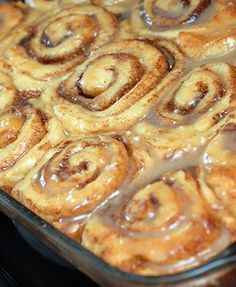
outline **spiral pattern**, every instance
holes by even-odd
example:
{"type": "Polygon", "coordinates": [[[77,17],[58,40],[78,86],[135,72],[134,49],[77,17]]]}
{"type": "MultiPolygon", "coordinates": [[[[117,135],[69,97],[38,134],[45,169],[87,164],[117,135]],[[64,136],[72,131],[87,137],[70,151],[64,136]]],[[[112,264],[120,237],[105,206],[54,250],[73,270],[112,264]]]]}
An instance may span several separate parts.
{"type": "MultiPolygon", "coordinates": [[[[215,123],[219,119],[221,114],[226,112],[235,107],[235,99],[236,95],[235,90],[236,85],[235,80],[236,74],[233,67],[227,64],[218,62],[220,63],[207,64],[194,69],[190,72],[178,83],[177,87],[174,86],[172,91],[166,96],[161,98],[157,107],[157,116],[162,119],[162,124],[176,126],[193,124],[198,121],[203,117],[205,122],[206,114],[208,114],[209,122],[209,126],[207,124],[206,129],[215,123]]],[[[203,126],[201,120],[199,125],[203,126]]]]}
{"type": "Polygon", "coordinates": [[[134,273],[142,274],[155,275],[176,273],[196,266],[204,262],[222,250],[230,244],[230,238],[229,234],[211,215],[207,210],[205,205],[199,194],[198,186],[188,172],[180,171],[172,174],[167,175],[161,180],[155,182],[139,190],[135,190],[133,196],[128,199],[124,196],[125,200],[120,200],[121,204],[117,206],[115,204],[105,213],[104,218],[102,213],[91,218],[86,227],[82,239],[82,244],[87,248],[91,250],[111,264],[123,270],[134,273]]]}
{"type": "Polygon", "coordinates": [[[37,173],[30,176],[32,182],[26,181],[28,188],[23,185],[21,193],[22,200],[27,203],[27,201],[31,203],[34,210],[41,211],[44,215],[49,214],[53,217],[64,217],[88,212],[95,207],[108,196],[119,187],[127,175],[129,167],[126,163],[128,155],[125,149],[121,143],[108,137],[92,137],[79,140],[68,139],[59,146],[46,155],[40,164],[40,168],[37,167],[37,173]],[[40,198],[40,201],[34,200],[40,198]]]}
{"type": "Polygon", "coordinates": [[[51,16],[43,17],[34,24],[25,28],[25,31],[21,32],[22,37],[17,46],[13,45],[14,46],[6,51],[5,57],[12,66],[17,74],[16,76],[22,75],[27,75],[32,79],[40,81],[48,81],[63,74],[74,66],[83,62],[90,53],[92,51],[112,40],[118,26],[117,20],[113,15],[99,7],[87,5],[72,7],[61,10],[56,10],[51,16]]]}
{"type": "Polygon", "coordinates": [[[60,124],[52,115],[51,109],[35,100],[30,103],[21,103],[12,106],[0,112],[0,173],[0,188],[9,191],[18,181],[22,179],[42,156],[47,151],[52,147],[59,143],[64,137],[64,132],[60,124]]]}
{"type": "Polygon", "coordinates": [[[170,38],[176,41],[181,48],[188,56],[193,57],[218,55],[231,50],[235,43],[235,28],[236,2],[222,0],[216,1],[207,0],[189,1],[171,1],[173,0],[164,1],[142,0],[133,13],[132,18],[132,26],[135,33],[141,37],[158,37],[170,38]]]}
{"type": "Polygon", "coordinates": [[[236,114],[235,111],[228,115],[227,120],[224,126],[221,130],[210,143],[201,158],[201,164],[199,168],[199,180],[204,198],[215,212],[217,217],[231,230],[235,239],[236,233],[236,181],[235,177],[236,173],[236,164],[235,166],[236,158],[235,142],[236,130],[235,131],[236,124],[236,114]]]}
{"type": "Polygon", "coordinates": [[[114,130],[125,129],[134,124],[136,121],[144,116],[159,96],[162,91],[168,88],[171,82],[175,81],[181,72],[183,67],[183,59],[181,55],[173,44],[165,41],[152,42],[148,41],[132,40],[123,40],[106,46],[98,50],[87,60],[79,67],[58,87],[57,92],[60,98],[54,106],[55,113],[65,126],[68,131],[73,132],[86,133],[105,132],[114,130]]]}
{"type": "Polygon", "coordinates": [[[190,165],[198,164],[198,159],[201,153],[206,146],[224,124],[227,119],[227,114],[235,108],[235,101],[236,97],[235,90],[235,71],[233,67],[227,64],[218,62],[204,65],[191,71],[185,76],[165,94],[160,98],[152,114],[149,114],[147,121],[139,122],[127,136],[131,141],[133,137],[139,137],[150,144],[155,150],[160,159],[165,161],[175,169],[180,165],[184,168],[190,165]]]}
{"type": "Polygon", "coordinates": [[[179,1],[174,1],[170,0],[163,2],[164,1],[145,0],[141,2],[141,13],[146,23],[154,28],[162,28],[173,27],[178,26],[182,24],[189,24],[193,23],[198,19],[201,14],[210,4],[210,0],[186,1],[181,0],[179,1]]]}
{"type": "Polygon", "coordinates": [[[102,135],[98,136],[90,136],[81,138],[68,138],[59,145],[48,152],[38,163],[26,177],[15,186],[11,193],[14,197],[64,233],[77,240],[81,237],[83,229],[91,213],[117,194],[117,191],[127,184],[132,182],[140,177],[145,169],[151,168],[150,161],[152,154],[151,150],[141,142],[126,143],[120,136],[115,136],[102,135]]]}
{"type": "Polygon", "coordinates": [[[112,265],[124,271],[144,275],[158,275],[175,274],[206,263],[236,240],[236,159],[235,155],[236,123],[236,83],[235,52],[236,2],[225,0],[165,0],[127,0],[26,0],[25,3],[3,3],[0,7],[0,188],[52,225],[112,265]]]}

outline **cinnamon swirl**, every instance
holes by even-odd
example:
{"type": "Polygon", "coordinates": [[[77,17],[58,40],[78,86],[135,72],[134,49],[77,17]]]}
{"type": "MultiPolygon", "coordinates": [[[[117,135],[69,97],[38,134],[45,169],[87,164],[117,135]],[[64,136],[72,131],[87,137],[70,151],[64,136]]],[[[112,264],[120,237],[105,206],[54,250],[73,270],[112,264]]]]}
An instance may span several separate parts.
{"type": "Polygon", "coordinates": [[[204,262],[221,251],[231,243],[229,232],[216,221],[206,207],[204,202],[200,196],[198,186],[189,173],[183,171],[179,171],[175,173],[167,175],[160,180],[153,183],[139,190],[135,190],[127,196],[125,195],[120,199],[118,207],[115,203],[105,214],[101,213],[91,218],[85,229],[82,239],[82,244],[113,265],[125,271],[146,275],[155,275],[176,273],[193,267],[204,262]]]}
{"type": "Polygon", "coordinates": [[[134,145],[122,143],[121,138],[101,135],[99,136],[91,136],[83,138],[70,138],[64,141],[58,146],[50,150],[27,175],[24,180],[17,184],[11,192],[14,197],[35,212],[48,221],[52,223],[63,232],[78,240],[81,234],[82,229],[90,213],[101,204],[110,197],[115,196],[115,192],[122,186],[138,177],[150,158],[150,154],[148,150],[143,148],[138,151],[134,145]],[[141,160],[144,154],[147,161],[141,160]]]}
{"type": "Polygon", "coordinates": [[[172,89],[161,97],[147,120],[139,123],[134,127],[132,136],[139,136],[151,144],[156,150],[160,159],[167,159],[172,161],[179,160],[187,154],[198,154],[213,137],[225,122],[225,116],[231,111],[235,109],[236,100],[235,85],[236,74],[234,68],[227,64],[218,62],[204,65],[194,69],[184,76],[177,84],[172,86],[172,89]]]}
{"type": "Polygon", "coordinates": [[[8,191],[20,180],[24,177],[42,156],[46,152],[61,141],[65,136],[64,131],[62,127],[52,114],[52,112],[50,108],[44,104],[33,99],[31,102],[24,102],[13,105],[6,109],[0,112],[0,188],[8,191]]]}
{"type": "Polygon", "coordinates": [[[4,59],[12,69],[18,85],[18,89],[24,90],[26,81],[30,83],[35,89],[37,86],[44,91],[46,87],[52,85],[52,80],[60,76],[64,76],[68,70],[84,61],[92,51],[112,40],[118,27],[118,23],[115,16],[101,8],[90,5],[81,5],[83,6],[70,7],[62,9],[54,9],[52,13],[44,15],[39,14],[34,21],[29,23],[19,30],[16,39],[12,37],[8,48],[3,54],[4,59]]]}
{"type": "Polygon", "coordinates": [[[234,1],[222,0],[217,0],[177,1],[170,0],[166,1],[143,0],[138,3],[132,17],[132,23],[135,33],[141,37],[161,37],[174,39],[185,53],[190,57],[219,55],[230,50],[235,46],[236,16],[236,4],[234,1]]]}
{"type": "Polygon", "coordinates": [[[142,0],[138,1],[110,0],[26,0],[26,4],[6,3],[0,5],[0,113],[0,187],[43,219],[112,265],[124,271],[144,275],[162,275],[183,272],[207,262],[236,241],[236,159],[235,155],[236,123],[236,53],[235,46],[236,2],[227,0],[182,0],[176,1],[142,0]]]}
{"type": "Polygon", "coordinates": [[[170,84],[177,80],[183,69],[183,56],[173,44],[167,41],[131,40],[122,40],[98,49],[91,57],[78,67],[75,70],[65,81],[60,84],[57,90],[59,100],[55,102],[54,109],[55,113],[69,132],[78,133],[92,133],[116,131],[127,129],[140,119],[145,116],[151,107],[165,90],[169,88],[170,84]]]}

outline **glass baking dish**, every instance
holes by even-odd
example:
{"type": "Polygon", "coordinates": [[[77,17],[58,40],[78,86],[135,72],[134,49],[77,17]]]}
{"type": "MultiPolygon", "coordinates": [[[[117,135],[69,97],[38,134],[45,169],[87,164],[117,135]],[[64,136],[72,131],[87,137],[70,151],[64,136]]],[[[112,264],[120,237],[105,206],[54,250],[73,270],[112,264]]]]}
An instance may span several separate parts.
{"type": "MultiPolygon", "coordinates": [[[[84,248],[78,243],[74,241],[57,230],[49,224],[4,192],[0,190],[0,210],[25,229],[37,239],[63,258],[72,264],[76,268],[84,273],[101,286],[106,287],[167,287],[207,287],[215,286],[222,287],[235,287],[236,277],[236,253],[236,244],[228,249],[218,256],[212,261],[200,267],[194,269],[190,271],[175,275],[167,276],[146,276],[136,275],[124,272],[117,269],[108,264],[92,253],[84,248]],[[232,285],[229,281],[229,277],[226,277],[227,283],[220,284],[222,278],[226,275],[233,273],[232,285]]],[[[0,3],[6,1],[0,0],[0,3]]]]}
{"type": "MultiPolygon", "coordinates": [[[[207,264],[187,272],[176,275],[166,276],[143,276],[126,273],[119,270],[111,266],[84,248],[78,243],[72,240],[60,232],[40,218],[4,192],[0,190],[0,210],[19,224],[33,235],[34,237],[71,263],[75,267],[87,275],[101,286],[108,287],[132,287],[139,286],[144,287],[148,286],[157,287],[168,287],[172,286],[179,287],[200,287],[211,286],[221,278],[230,272],[232,268],[236,268],[236,245],[232,246],[207,264]]],[[[227,287],[235,287],[236,276],[233,285],[227,285],[227,287]]],[[[214,285],[217,286],[222,286],[226,287],[226,285],[214,285]]]]}

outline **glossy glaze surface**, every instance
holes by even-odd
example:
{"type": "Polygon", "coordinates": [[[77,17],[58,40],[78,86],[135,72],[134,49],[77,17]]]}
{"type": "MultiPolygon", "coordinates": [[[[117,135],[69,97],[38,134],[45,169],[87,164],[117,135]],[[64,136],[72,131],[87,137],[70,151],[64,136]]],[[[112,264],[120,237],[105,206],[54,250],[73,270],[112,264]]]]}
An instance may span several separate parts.
{"type": "MultiPolygon", "coordinates": [[[[236,83],[234,31],[236,27],[236,3],[232,1],[200,1],[193,1],[96,1],[62,1],[58,2],[30,1],[28,5],[9,4],[16,18],[8,27],[11,32],[3,35],[0,46],[0,71],[2,75],[0,97],[0,187],[51,224],[114,266],[127,272],[145,275],[175,274],[204,264],[235,242],[236,211],[235,112],[235,91],[236,83]],[[226,19],[221,16],[230,14],[226,19]]],[[[3,21],[6,12],[2,12],[3,21]]]]}

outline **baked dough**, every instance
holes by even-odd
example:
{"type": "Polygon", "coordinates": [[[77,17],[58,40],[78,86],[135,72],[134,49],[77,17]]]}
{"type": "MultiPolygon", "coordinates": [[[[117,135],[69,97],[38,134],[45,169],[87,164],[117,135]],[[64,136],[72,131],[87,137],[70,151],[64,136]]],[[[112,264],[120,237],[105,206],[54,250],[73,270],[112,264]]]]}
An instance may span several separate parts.
{"type": "Polygon", "coordinates": [[[78,242],[110,264],[126,272],[144,275],[167,275],[186,271],[206,263],[236,241],[236,50],[235,46],[236,16],[236,5],[234,1],[218,0],[167,1],[99,0],[29,0],[24,3],[3,3],[0,7],[0,188],[57,229],[78,242]]]}
{"type": "Polygon", "coordinates": [[[168,0],[164,1],[146,0],[138,1],[132,15],[132,26],[135,33],[141,37],[160,37],[172,39],[178,44],[187,56],[192,57],[208,57],[225,53],[233,49],[235,45],[236,35],[235,27],[236,23],[236,4],[234,1],[222,0],[202,0],[178,1],[168,0]]]}

